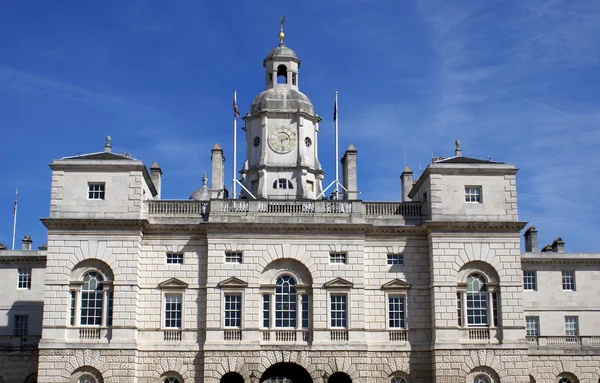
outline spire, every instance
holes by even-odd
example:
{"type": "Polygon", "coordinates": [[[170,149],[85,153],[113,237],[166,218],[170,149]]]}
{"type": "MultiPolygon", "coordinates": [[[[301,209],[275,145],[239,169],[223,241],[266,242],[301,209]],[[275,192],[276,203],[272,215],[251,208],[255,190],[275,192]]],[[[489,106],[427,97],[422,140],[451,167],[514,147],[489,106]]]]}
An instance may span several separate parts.
{"type": "Polygon", "coordinates": [[[282,15],[280,19],[280,28],[279,39],[280,41],[279,46],[284,46],[284,41],[285,35],[283,30],[283,26],[286,20],[286,16],[284,15],[282,15]]]}

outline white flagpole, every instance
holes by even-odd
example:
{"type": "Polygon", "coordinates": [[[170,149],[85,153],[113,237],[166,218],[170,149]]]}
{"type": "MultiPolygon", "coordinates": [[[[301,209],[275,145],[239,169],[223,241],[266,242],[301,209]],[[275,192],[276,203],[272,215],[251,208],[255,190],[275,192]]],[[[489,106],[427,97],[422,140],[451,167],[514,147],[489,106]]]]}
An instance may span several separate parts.
{"type": "Polygon", "coordinates": [[[338,91],[335,91],[335,109],[336,113],[335,120],[335,180],[336,184],[335,187],[336,199],[340,198],[339,197],[339,169],[338,162],[339,158],[338,147],[338,122],[339,118],[338,101],[338,91]]]}
{"type": "Polygon", "coordinates": [[[17,187],[16,191],[14,207],[13,216],[13,224],[12,243],[12,248],[10,249],[14,250],[15,242],[16,229],[17,217],[18,197],[18,189],[17,187]]]}
{"type": "Polygon", "coordinates": [[[237,179],[236,175],[237,155],[237,116],[235,108],[237,108],[236,94],[236,90],[234,90],[234,101],[233,136],[233,166],[232,181],[233,185],[232,187],[233,195],[233,199],[236,199],[237,195],[237,185],[236,183],[237,179]]]}

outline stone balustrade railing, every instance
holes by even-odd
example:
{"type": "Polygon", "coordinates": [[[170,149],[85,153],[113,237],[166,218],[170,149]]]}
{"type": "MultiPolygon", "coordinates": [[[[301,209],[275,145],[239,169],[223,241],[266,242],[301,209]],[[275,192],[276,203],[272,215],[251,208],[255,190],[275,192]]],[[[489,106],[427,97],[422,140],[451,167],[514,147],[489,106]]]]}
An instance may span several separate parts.
{"type": "Polygon", "coordinates": [[[262,342],[288,343],[307,342],[311,342],[311,330],[261,330],[262,334],[262,342]]]}
{"type": "Polygon", "coordinates": [[[330,333],[330,337],[331,341],[348,341],[349,335],[347,330],[331,330],[330,333]]]}
{"type": "Polygon", "coordinates": [[[224,330],[223,333],[223,339],[226,341],[241,341],[242,339],[242,330],[237,329],[233,329],[231,330],[224,330]]]}
{"type": "Polygon", "coordinates": [[[389,340],[392,342],[406,342],[408,339],[408,331],[405,329],[401,330],[393,330],[389,331],[389,340]]]}
{"type": "Polygon", "coordinates": [[[101,328],[97,327],[90,327],[88,328],[79,328],[79,339],[88,340],[96,339],[100,339],[101,337],[101,328]]]}
{"type": "Polygon", "coordinates": [[[559,349],[574,348],[578,349],[583,348],[600,348],[600,336],[526,336],[528,347],[543,348],[555,348],[559,349]]]}
{"type": "Polygon", "coordinates": [[[148,215],[156,217],[167,216],[192,216],[207,217],[211,214],[250,213],[284,215],[299,215],[322,214],[327,215],[331,214],[340,215],[363,215],[373,217],[421,217],[421,204],[417,202],[369,202],[334,200],[234,200],[217,200],[207,201],[181,200],[152,200],[146,201],[146,211],[148,215]]]}
{"type": "Polygon", "coordinates": [[[182,340],[182,331],[178,329],[176,330],[164,330],[163,333],[163,337],[164,341],[171,342],[178,341],[178,342],[182,340]]]}
{"type": "Polygon", "coordinates": [[[0,335],[0,351],[17,351],[32,350],[37,349],[40,340],[40,336],[18,336],[4,335],[0,335]]]}

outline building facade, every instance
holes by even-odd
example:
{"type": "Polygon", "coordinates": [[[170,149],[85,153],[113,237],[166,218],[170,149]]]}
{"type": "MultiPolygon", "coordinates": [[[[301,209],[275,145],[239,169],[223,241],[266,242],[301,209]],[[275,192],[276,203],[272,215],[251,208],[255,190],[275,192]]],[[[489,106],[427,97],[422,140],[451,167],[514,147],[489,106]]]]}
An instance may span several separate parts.
{"type": "Polygon", "coordinates": [[[367,202],[358,200],[357,151],[352,145],[342,156],[342,192],[326,199],[318,153],[319,118],[308,97],[299,91],[299,58],[282,42],[265,57],[265,90],[256,97],[244,119],[248,156],[240,172],[241,198],[228,198],[224,185],[224,153],[217,143],[212,150],[211,186],[206,178],[188,200],[161,200],[161,168],[155,163],[149,168],[129,156],[112,153],[110,137],[102,152],[53,160],[50,214],[43,221],[49,231],[47,251],[0,252],[1,270],[8,294],[2,296],[6,318],[0,339],[21,342],[22,316],[29,316],[29,332],[42,338],[30,353],[39,357],[37,370],[13,372],[6,367],[26,353],[19,346],[0,351],[0,383],[35,379],[45,383],[225,383],[229,382],[484,383],[597,383],[600,377],[600,254],[567,254],[560,239],[538,252],[536,228],[525,231],[525,254],[520,251],[521,230],[526,226],[517,216],[516,169],[513,165],[463,156],[458,141],[454,157],[434,160],[414,182],[410,168],[403,169],[399,202],[367,202]],[[28,257],[36,264],[28,296],[22,289],[22,268],[28,257]],[[44,297],[42,326],[30,306],[21,306],[21,301],[39,301],[44,297]]]}

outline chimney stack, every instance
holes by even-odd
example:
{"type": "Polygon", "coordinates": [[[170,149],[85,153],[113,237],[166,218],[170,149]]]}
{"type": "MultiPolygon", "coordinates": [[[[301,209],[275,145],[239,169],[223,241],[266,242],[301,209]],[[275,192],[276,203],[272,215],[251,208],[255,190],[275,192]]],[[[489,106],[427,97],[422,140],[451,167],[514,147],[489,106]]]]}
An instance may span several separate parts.
{"type": "Polygon", "coordinates": [[[538,252],[537,235],[538,232],[535,226],[531,226],[525,231],[524,235],[525,247],[525,252],[538,252]]]}
{"type": "Polygon", "coordinates": [[[401,186],[402,198],[402,202],[408,202],[409,200],[408,194],[412,188],[413,184],[413,173],[407,165],[401,175],[401,186]]]}
{"type": "Polygon", "coordinates": [[[555,252],[564,253],[564,247],[565,243],[560,237],[556,239],[555,239],[551,245],[552,252],[555,252]]]}
{"type": "Polygon", "coordinates": [[[150,170],[150,177],[156,189],[157,193],[155,199],[161,199],[161,183],[162,171],[157,162],[154,162],[150,170]]]}
{"type": "Polygon", "coordinates": [[[23,250],[27,251],[31,250],[32,244],[33,242],[30,236],[29,235],[25,235],[22,241],[22,246],[21,250],[23,250]]]}
{"type": "Polygon", "coordinates": [[[223,150],[217,142],[211,150],[211,162],[212,166],[211,181],[211,198],[224,199],[224,166],[225,158],[223,154],[223,150]]]}
{"type": "Polygon", "coordinates": [[[342,168],[342,185],[346,190],[343,191],[344,195],[344,200],[358,200],[357,179],[357,151],[353,145],[351,144],[346,151],[343,156],[341,160],[342,168]]]}

